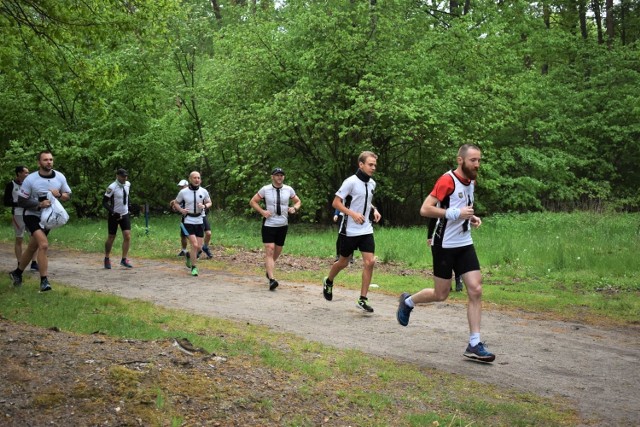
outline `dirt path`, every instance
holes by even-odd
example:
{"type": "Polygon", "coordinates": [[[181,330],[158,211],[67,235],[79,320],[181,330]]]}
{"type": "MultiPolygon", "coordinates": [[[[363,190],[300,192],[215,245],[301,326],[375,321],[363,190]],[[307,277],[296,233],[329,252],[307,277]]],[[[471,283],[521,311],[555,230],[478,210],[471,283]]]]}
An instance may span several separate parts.
{"type": "MultiPolygon", "coordinates": [[[[53,249],[50,253],[50,279],[55,293],[56,282],[131,298],[146,300],[168,307],[186,309],[196,313],[268,326],[274,331],[294,333],[307,339],[342,348],[355,348],[371,354],[392,358],[466,376],[482,382],[511,387],[545,396],[560,396],[574,401],[587,425],[640,425],[640,397],[638,391],[640,380],[640,328],[611,329],[564,322],[531,320],[489,310],[483,312],[482,338],[497,356],[494,364],[475,363],[462,357],[468,336],[465,306],[460,304],[436,304],[417,308],[412,314],[411,323],[405,328],[398,325],[395,318],[397,299],[371,289],[369,297],[376,311],[368,316],[355,307],[357,293],[340,287],[339,280],[334,288],[334,301],[328,302],[321,296],[321,285],[285,282],[274,292],[269,292],[264,277],[215,271],[208,268],[206,261],[200,263],[200,277],[192,279],[179,259],[165,261],[135,260],[135,269],[127,270],[118,266],[109,271],[103,270],[100,255],[72,254],[53,249]]],[[[13,267],[12,246],[0,244],[0,266],[5,273],[13,267]]]]}

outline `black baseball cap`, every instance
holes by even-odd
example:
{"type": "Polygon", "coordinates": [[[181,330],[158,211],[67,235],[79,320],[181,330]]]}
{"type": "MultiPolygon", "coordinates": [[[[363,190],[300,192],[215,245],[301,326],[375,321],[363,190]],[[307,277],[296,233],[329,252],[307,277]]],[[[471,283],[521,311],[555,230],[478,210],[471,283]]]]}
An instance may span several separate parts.
{"type": "Polygon", "coordinates": [[[271,174],[271,175],[282,174],[284,175],[285,174],[283,169],[278,167],[277,167],[275,168],[274,168],[271,174]]]}
{"type": "Polygon", "coordinates": [[[116,174],[119,176],[127,177],[128,176],[128,172],[124,169],[121,168],[117,170],[116,174]]]}

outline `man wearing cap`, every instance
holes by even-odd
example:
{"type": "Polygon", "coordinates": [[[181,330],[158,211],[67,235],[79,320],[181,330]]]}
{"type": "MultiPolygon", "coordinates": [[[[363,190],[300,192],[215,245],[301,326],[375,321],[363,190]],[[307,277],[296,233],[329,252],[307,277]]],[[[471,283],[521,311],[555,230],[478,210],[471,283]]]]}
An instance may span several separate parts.
{"type": "Polygon", "coordinates": [[[127,257],[130,245],[131,227],[130,212],[129,208],[130,204],[130,182],[127,180],[128,174],[125,169],[118,169],[116,173],[116,180],[108,186],[103,197],[102,205],[108,212],[108,237],[105,243],[105,248],[104,269],[111,269],[110,254],[117,233],[119,225],[123,236],[121,266],[128,268],[133,267],[127,257]]]}
{"type": "MultiPolygon", "coordinates": [[[[177,256],[185,256],[187,253],[188,233],[184,225],[184,220],[185,216],[183,215],[181,218],[180,229],[181,249],[177,256]]],[[[183,179],[178,182],[177,186],[181,189],[188,187],[189,183],[187,180],[183,179]]],[[[174,199],[169,202],[169,205],[172,210],[177,212],[177,203],[175,199],[174,199]]]]}
{"type": "Polygon", "coordinates": [[[265,249],[265,260],[266,276],[269,281],[269,289],[273,291],[279,284],[274,277],[275,263],[282,252],[288,229],[288,215],[296,213],[300,209],[301,203],[293,188],[283,184],[285,175],[282,168],[277,167],[272,170],[271,178],[272,183],[264,186],[250,199],[250,206],[263,217],[262,232],[262,239],[265,249]],[[264,201],[265,208],[261,208],[260,201],[264,201]],[[294,206],[289,206],[291,200],[294,206]]]}

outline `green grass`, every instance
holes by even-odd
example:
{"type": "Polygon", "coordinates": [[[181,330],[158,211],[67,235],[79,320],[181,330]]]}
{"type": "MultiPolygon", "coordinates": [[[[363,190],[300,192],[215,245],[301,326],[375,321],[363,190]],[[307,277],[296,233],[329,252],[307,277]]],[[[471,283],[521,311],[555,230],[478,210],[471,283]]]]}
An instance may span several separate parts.
{"type": "MultiPolygon", "coordinates": [[[[550,313],[569,319],[636,323],[640,321],[640,268],[636,258],[640,242],[640,214],[601,214],[581,212],[577,213],[546,213],[499,215],[483,218],[483,226],[473,232],[474,240],[484,276],[483,300],[505,308],[550,313]]],[[[377,291],[394,295],[405,291],[413,292],[432,285],[432,280],[419,271],[431,270],[431,256],[426,244],[426,227],[392,228],[375,227],[377,262],[398,265],[405,274],[384,274],[380,268],[374,272],[373,282],[381,285],[377,291]]],[[[134,218],[131,254],[135,257],[160,259],[174,256],[178,248],[178,218],[175,214],[151,217],[148,229],[143,218],[134,218]]],[[[213,230],[212,244],[232,253],[242,250],[258,250],[262,248],[259,219],[247,219],[215,211],[210,217],[213,230]]],[[[328,259],[334,257],[336,227],[305,224],[291,224],[284,253],[301,256],[328,259]]],[[[52,245],[88,252],[102,252],[106,233],[106,220],[72,220],[71,224],[51,232],[52,245]]],[[[361,271],[356,268],[344,270],[339,277],[341,286],[359,289],[361,271]]],[[[318,282],[326,272],[305,271],[278,275],[290,280],[318,282]]],[[[0,240],[10,242],[12,238],[9,217],[4,216],[8,226],[0,228],[0,240]]],[[[451,299],[464,301],[467,295],[452,293],[451,299]]],[[[117,254],[119,238],[114,249],[117,254]]]]}

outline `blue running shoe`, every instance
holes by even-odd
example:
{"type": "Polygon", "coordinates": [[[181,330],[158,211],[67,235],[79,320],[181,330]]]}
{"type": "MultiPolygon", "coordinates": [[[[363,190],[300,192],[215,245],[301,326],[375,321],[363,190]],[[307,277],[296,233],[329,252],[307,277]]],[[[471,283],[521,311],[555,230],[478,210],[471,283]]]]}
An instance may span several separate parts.
{"type": "Polygon", "coordinates": [[[104,268],[107,269],[111,269],[111,263],[109,258],[105,257],[104,260],[104,268]]]}
{"type": "Polygon", "coordinates": [[[32,261],[30,267],[32,271],[39,271],[39,266],[37,262],[36,261],[32,261]]]}
{"type": "Polygon", "coordinates": [[[469,344],[466,349],[464,356],[472,359],[477,360],[484,362],[493,362],[495,359],[495,355],[484,348],[484,343],[480,342],[475,346],[473,347],[469,344]]]}
{"type": "Polygon", "coordinates": [[[405,302],[406,299],[411,296],[410,294],[405,292],[406,293],[402,293],[399,299],[399,304],[396,315],[398,323],[403,326],[407,326],[409,322],[409,318],[413,307],[409,307],[405,302]]]}
{"type": "Polygon", "coordinates": [[[122,258],[120,264],[122,266],[128,268],[133,268],[133,267],[129,260],[125,258],[122,258]]]}

